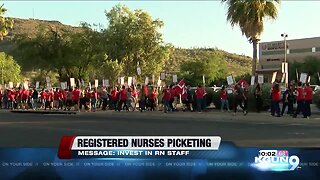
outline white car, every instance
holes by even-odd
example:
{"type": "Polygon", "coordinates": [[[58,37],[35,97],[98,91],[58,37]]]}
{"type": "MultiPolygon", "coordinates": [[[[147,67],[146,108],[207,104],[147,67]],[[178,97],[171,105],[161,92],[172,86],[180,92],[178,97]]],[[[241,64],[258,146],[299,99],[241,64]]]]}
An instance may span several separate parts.
{"type": "Polygon", "coordinates": [[[320,86],[318,85],[310,85],[310,86],[313,90],[314,95],[316,93],[318,92],[316,91],[320,91],[320,86]]]}

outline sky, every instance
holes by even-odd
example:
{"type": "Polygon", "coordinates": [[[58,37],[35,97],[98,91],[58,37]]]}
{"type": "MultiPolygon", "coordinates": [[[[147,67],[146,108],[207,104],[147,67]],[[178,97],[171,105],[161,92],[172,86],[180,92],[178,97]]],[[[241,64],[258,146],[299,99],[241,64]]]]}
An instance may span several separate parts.
{"type": "MultiPolygon", "coordinates": [[[[242,34],[238,27],[232,28],[226,19],[226,14],[227,8],[220,0],[194,1],[147,1],[145,0],[137,1],[43,1],[1,1],[8,10],[6,16],[21,18],[33,18],[47,20],[57,20],[65,24],[77,26],[84,21],[90,23],[102,24],[106,27],[107,21],[104,11],[110,11],[112,7],[120,3],[128,6],[131,10],[138,9],[142,9],[148,12],[154,19],[158,18],[164,22],[164,27],[159,31],[163,33],[163,38],[166,43],[171,43],[177,47],[187,48],[196,47],[207,47],[218,48],[226,51],[243,55],[252,56],[252,46],[242,34]]],[[[266,20],[264,32],[262,33],[261,40],[263,42],[282,40],[281,33],[288,33],[288,39],[296,39],[320,36],[320,23],[318,23],[320,15],[320,1],[308,1],[289,0],[282,1],[279,7],[278,17],[276,21],[266,20]]]]}

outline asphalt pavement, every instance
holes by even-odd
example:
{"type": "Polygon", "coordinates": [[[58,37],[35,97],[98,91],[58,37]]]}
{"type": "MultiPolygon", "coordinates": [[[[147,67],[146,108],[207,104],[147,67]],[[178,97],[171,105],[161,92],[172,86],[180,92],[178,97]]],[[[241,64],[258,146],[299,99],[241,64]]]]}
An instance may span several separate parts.
{"type": "Polygon", "coordinates": [[[268,112],[260,113],[249,113],[246,117],[240,112],[235,116],[231,113],[218,111],[201,113],[193,112],[174,112],[170,113],[156,112],[118,112],[110,111],[88,112],[82,112],[74,114],[53,114],[13,113],[9,111],[0,110],[0,147],[58,147],[61,137],[67,135],[135,135],[139,136],[150,135],[196,135],[221,136],[222,141],[230,141],[239,146],[246,147],[320,147],[320,114],[313,115],[310,119],[298,118],[295,119],[290,116],[278,117],[272,117],[268,112]]]}

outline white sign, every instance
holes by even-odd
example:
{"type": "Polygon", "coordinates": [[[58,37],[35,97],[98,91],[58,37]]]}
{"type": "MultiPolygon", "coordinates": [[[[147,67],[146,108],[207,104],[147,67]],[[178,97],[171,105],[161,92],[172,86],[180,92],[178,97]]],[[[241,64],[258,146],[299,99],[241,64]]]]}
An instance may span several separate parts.
{"type": "Polygon", "coordinates": [[[157,83],[158,86],[160,86],[162,81],[159,79],[157,83]]]}
{"type": "Polygon", "coordinates": [[[20,87],[20,83],[17,83],[16,86],[16,88],[20,87]]]}
{"type": "Polygon", "coordinates": [[[301,73],[300,78],[300,82],[305,83],[306,83],[308,75],[306,74],[308,73],[301,73]]]}
{"type": "Polygon", "coordinates": [[[175,73],[173,76],[173,83],[177,83],[179,81],[177,79],[177,75],[175,73]]]}
{"type": "Polygon", "coordinates": [[[9,88],[13,88],[13,82],[9,82],[9,88]]]}
{"type": "Polygon", "coordinates": [[[90,81],[88,84],[89,85],[89,89],[91,89],[92,88],[91,83],[90,81]]]}
{"type": "Polygon", "coordinates": [[[120,80],[120,84],[123,85],[125,84],[125,77],[121,77],[120,80]]]}
{"type": "Polygon", "coordinates": [[[163,71],[160,75],[160,80],[165,80],[165,73],[163,71]]]}
{"type": "Polygon", "coordinates": [[[148,85],[149,81],[149,78],[147,76],[145,79],[145,85],[148,85]]]}
{"type": "Polygon", "coordinates": [[[258,82],[259,84],[263,84],[264,82],[264,78],[263,74],[259,74],[258,77],[258,82]]]}
{"type": "Polygon", "coordinates": [[[282,74],[281,83],[283,83],[285,81],[286,73],[284,73],[282,74]]]}
{"type": "Polygon", "coordinates": [[[205,76],[203,74],[203,83],[205,86],[205,76]]]}
{"type": "Polygon", "coordinates": [[[282,73],[288,73],[288,63],[282,63],[282,73]]]}
{"type": "Polygon", "coordinates": [[[105,80],[105,83],[106,87],[109,87],[109,80],[105,80]]]}
{"type": "Polygon", "coordinates": [[[49,83],[50,81],[50,77],[46,77],[46,82],[49,83]]]}
{"type": "Polygon", "coordinates": [[[106,87],[105,79],[103,79],[102,82],[102,86],[105,87],[106,87]]]}
{"type": "Polygon", "coordinates": [[[156,76],[152,75],[152,82],[154,85],[155,81],[155,77],[156,76]]]}
{"type": "Polygon", "coordinates": [[[131,86],[132,84],[133,77],[132,79],[132,77],[128,77],[128,85],[131,86]]]}
{"type": "Polygon", "coordinates": [[[48,91],[49,90],[51,89],[51,85],[50,82],[47,82],[47,87],[46,85],[48,91]]]}
{"type": "Polygon", "coordinates": [[[234,83],[233,78],[232,76],[228,76],[227,79],[227,81],[228,85],[232,85],[234,83]]]}
{"type": "Polygon", "coordinates": [[[278,72],[273,72],[271,83],[274,83],[276,79],[277,73],[278,72]]]}
{"type": "Polygon", "coordinates": [[[61,83],[61,89],[67,89],[65,85],[65,82],[61,82],[60,85],[61,83]]]}
{"type": "Polygon", "coordinates": [[[97,88],[99,84],[97,78],[95,81],[95,88],[97,88]]]}
{"type": "Polygon", "coordinates": [[[75,87],[75,79],[74,78],[70,78],[70,85],[71,87],[75,87]]]}
{"type": "Polygon", "coordinates": [[[39,86],[40,82],[38,80],[36,83],[36,89],[39,89],[39,86]]]}
{"type": "Polygon", "coordinates": [[[118,84],[121,84],[121,77],[118,77],[118,84]]]}
{"type": "Polygon", "coordinates": [[[139,67],[138,66],[137,71],[138,75],[141,75],[141,68],[139,67]]]}
{"type": "Polygon", "coordinates": [[[252,76],[251,79],[251,85],[252,87],[255,83],[255,76],[252,76]]]}
{"type": "Polygon", "coordinates": [[[134,76],[132,79],[132,82],[135,86],[136,82],[136,78],[134,76]]]}
{"type": "Polygon", "coordinates": [[[25,81],[23,85],[24,89],[28,90],[29,89],[28,82],[29,81],[25,81]]]}

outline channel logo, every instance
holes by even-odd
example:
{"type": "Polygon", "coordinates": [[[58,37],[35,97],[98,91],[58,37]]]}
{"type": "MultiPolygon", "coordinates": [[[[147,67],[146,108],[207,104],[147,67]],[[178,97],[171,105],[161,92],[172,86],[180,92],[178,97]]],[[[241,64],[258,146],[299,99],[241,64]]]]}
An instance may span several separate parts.
{"type": "Polygon", "coordinates": [[[291,171],[295,170],[298,166],[300,161],[298,157],[295,155],[289,156],[289,152],[286,150],[260,150],[258,154],[259,155],[254,158],[254,162],[251,166],[261,171],[291,171]]]}

